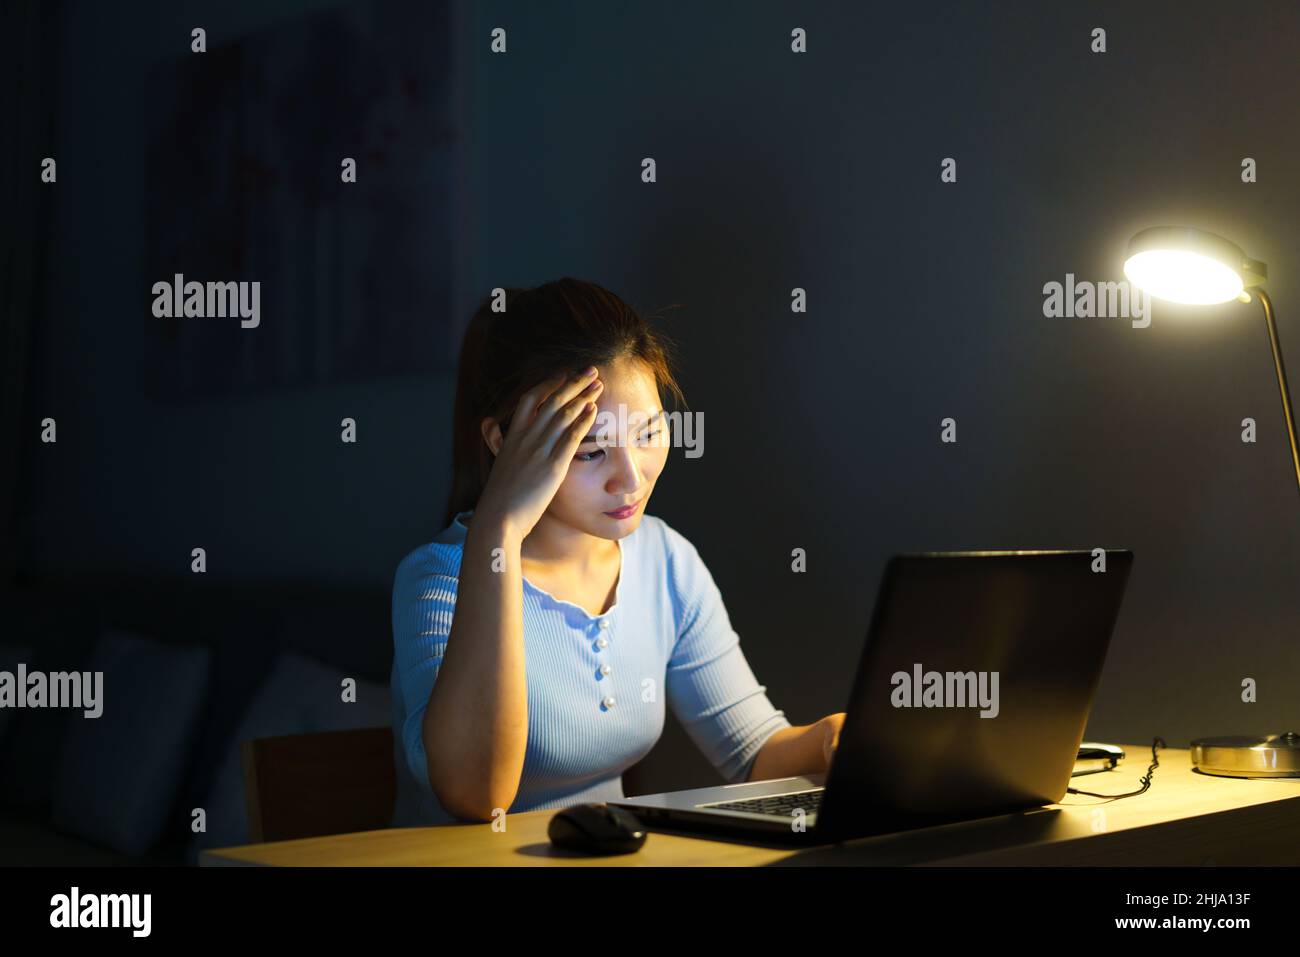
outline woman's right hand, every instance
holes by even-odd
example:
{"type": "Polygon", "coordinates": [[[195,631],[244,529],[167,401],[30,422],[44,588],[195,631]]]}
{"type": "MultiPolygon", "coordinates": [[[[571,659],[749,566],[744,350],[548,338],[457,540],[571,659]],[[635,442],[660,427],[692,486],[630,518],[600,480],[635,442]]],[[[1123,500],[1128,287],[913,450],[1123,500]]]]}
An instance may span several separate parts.
{"type": "Polygon", "coordinates": [[[505,523],[521,541],[535,526],[551,502],[565,477],[576,450],[596,415],[596,398],[604,387],[593,366],[575,376],[556,376],[541,383],[523,395],[510,419],[509,426],[492,466],[475,512],[505,523]]]}

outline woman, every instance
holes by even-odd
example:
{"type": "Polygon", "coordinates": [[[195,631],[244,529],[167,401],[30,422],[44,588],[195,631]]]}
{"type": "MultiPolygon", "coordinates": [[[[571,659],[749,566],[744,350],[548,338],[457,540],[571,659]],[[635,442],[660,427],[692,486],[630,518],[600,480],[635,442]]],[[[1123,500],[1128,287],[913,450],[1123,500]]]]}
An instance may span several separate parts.
{"type": "Polygon", "coordinates": [[[797,728],[773,707],[742,654],[714,581],[691,542],[645,510],[668,453],[665,395],[682,400],[662,343],[644,319],[614,295],[594,284],[566,278],[529,290],[506,290],[504,311],[493,312],[490,298],[477,310],[465,334],[459,364],[453,428],[453,488],[443,533],[407,556],[396,570],[393,598],[395,657],[392,679],[398,775],[397,826],[492,820],[500,814],[622,798],[622,773],[651,751],[663,728],[665,699],[711,763],[732,783],[824,771],[838,742],[843,712],[797,728]]]}

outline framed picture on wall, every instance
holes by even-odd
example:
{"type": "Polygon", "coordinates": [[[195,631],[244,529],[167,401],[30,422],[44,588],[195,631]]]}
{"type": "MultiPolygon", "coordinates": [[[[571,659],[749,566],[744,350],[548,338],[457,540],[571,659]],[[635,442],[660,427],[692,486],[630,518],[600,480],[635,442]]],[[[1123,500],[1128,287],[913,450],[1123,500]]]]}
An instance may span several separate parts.
{"type": "Polygon", "coordinates": [[[342,5],[265,30],[231,37],[207,36],[208,50],[156,65],[148,81],[147,203],[145,214],[147,290],[159,283],[245,283],[245,306],[257,305],[256,325],[237,318],[151,317],[140,377],[145,393],[162,400],[299,387],[450,370],[455,366],[459,223],[464,219],[464,101],[469,74],[455,57],[456,3],[376,4],[342,5]]]}

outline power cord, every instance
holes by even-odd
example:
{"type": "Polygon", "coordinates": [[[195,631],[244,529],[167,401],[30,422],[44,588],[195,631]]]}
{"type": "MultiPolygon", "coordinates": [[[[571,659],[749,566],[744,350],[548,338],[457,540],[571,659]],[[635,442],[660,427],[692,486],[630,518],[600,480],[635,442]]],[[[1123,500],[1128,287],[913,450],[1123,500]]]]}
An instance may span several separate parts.
{"type": "Polygon", "coordinates": [[[1168,747],[1162,737],[1156,736],[1153,741],[1152,750],[1152,762],[1146,774],[1139,779],[1142,785],[1139,789],[1125,794],[1109,795],[1079,790],[1068,786],[1066,793],[1112,799],[1120,799],[1140,795],[1149,789],[1154,772],[1159,763],[1157,753],[1158,748],[1168,747]]]}

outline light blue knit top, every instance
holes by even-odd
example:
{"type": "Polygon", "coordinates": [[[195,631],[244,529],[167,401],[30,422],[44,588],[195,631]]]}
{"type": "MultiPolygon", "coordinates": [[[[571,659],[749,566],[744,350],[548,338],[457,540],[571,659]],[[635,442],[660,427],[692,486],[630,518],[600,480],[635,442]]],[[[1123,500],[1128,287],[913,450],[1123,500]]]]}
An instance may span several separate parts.
{"type": "MultiPolygon", "coordinates": [[[[613,607],[598,617],[523,580],[523,617],[529,729],[526,755],[519,790],[509,813],[623,798],[621,774],[651,751],[663,729],[665,700],[698,747],[729,783],[744,781],[756,755],[771,734],[792,724],[771,702],[744,657],[718,589],[693,544],[660,519],[646,514],[637,529],[621,540],[622,566],[613,607]]],[[[463,511],[434,541],[405,556],[395,573],[392,612],[395,660],[391,676],[397,781],[394,826],[421,826],[455,821],[436,799],[429,782],[422,733],[423,716],[446,649],[452,623],[468,513],[463,511]]]]}

